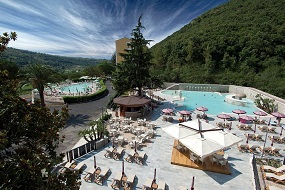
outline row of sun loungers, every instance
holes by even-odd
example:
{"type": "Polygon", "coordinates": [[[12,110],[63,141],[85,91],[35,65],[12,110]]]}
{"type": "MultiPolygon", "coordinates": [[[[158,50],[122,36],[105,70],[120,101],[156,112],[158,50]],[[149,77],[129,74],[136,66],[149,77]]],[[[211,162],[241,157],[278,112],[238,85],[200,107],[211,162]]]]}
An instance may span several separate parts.
{"type": "Polygon", "coordinates": [[[262,131],[263,132],[267,132],[268,131],[270,133],[276,133],[275,129],[276,131],[276,127],[261,126],[258,126],[258,129],[262,131]]]}
{"type": "Polygon", "coordinates": [[[268,136],[270,140],[274,140],[274,142],[281,143],[285,143],[285,135],[284,137],[276,136],[268,136]]]}
{"type": "Polygon", "coordinates": [[[247,140],[254,140],[259,141],[263,141],[262,137],[264,136],[260,134],[254,134],[256,133],[252,134],[246,133],[243,135],[247,136],[245,137],[249,139],[247,140]]]}
{"type": "Polygon", "coordinates": [[[265,172],[263,174],[263,178],[273,182],[285,185],[285,174],[284,174],[280,176],[273,173],[265,172]]]}
{"type": "Polygon", "coordinates": [[[277,156],[283,156],[280,153],[280,151],[281,149],[274,147],[264,147],[256,145],[240,144],[237,145],[237,146],[239,150],[239,151],[244,152],[259,153],[258,148],[260,150],[260,153],[272,155],[277,156]]]}
{"type": "Polygon", "coordinates": [[[277,175],[283,174],[285,171],[285,165],[283,165],[277,168],[267,165],[262,165],[261,167],[261,171],[264,172],[268,172],[273,173],[277,175]]]}
{"type": "Polygon", "coordinates": [[[119,147],[120,148],[113,147],[109,147],[111,148],[106,149],[106,153],[103,155],[107,158],[114,158],[116,160],[120,160],[125,150],[126,149],[119,147]]]}

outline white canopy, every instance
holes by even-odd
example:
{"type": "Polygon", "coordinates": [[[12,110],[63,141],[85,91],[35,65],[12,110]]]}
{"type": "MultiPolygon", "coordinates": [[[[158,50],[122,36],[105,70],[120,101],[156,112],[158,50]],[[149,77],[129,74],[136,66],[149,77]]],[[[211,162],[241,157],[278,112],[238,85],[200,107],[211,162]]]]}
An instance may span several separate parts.
{"type": "Polygon", "coordinates": [[[197,131],[190,130],[189,128],[186,128],[178,124],[173,124],[175,125],[171,125],[167,127],[163,128],[164,131],[173,137],[177,139],[180,139],[186,137],[190,135],[193,135],[197,133],[197,131]]]}
{"type": "Polygon", "coordinates": [[[195,134],[178,140],[191,151],[203,159],[208,156],[219,151],[224,147],[219,144],[209,139],[203,138],[200,134],[195,134]]]}
{"type": "Polygon", "coordinates": [[[211,124],[204,122],[206,121],[195,119],[196,120],[187,121],[179,124],[185,126],[194,130],[199,131],[200,127],[199,129],[199,123],[200,121],[200,126],[202,131],[206,130],[217,129],[218,129],[218,127],[211,124]]]}
{"type": "Polygon", "coordinates": [[[230,133],[223,131],[208,131],[203,133],[204,137],[211,140],[216,142],[217,143],[221,145],[225,148],[232,146],[242,141],[242,138],[240,138],[236,136],[231,133],[230,133]]]}

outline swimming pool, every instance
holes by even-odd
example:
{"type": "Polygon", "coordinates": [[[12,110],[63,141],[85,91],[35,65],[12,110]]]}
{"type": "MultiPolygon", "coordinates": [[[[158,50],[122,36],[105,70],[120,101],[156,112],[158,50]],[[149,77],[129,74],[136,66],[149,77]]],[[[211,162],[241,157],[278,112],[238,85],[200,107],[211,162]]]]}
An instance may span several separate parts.
{"type": "Polygon", "coordinates": [[[94,86],[96,85],[91,82],[82,82],[80,83],[74,83],[70,85],[66,86],[60,88],[61,91],[67,93],[76,93],[80,92],[81,93],[86,92],[87,89],[91,87],[88,87],[93,85],[94,86]]]}
{"type": "Polygon", "coordinates": [[[184,101],[174,101],[174,103],[176,103],[182,106],[178,106],[177,109],[180,110],[186,109],[189,110],[195,110],[197,106],[202,106],[208,108],[207,114],[216,115],[217,115],[223,112],[226,113],[232,113],[233,110],[237,109],[241,109],[246,111],[248,115],[254,115],[253,112],[259,110],[254,104],[254,102],[248,99],[242,99],[247,102],[247,106],[240,106],[231,104],[224,101],[226,96],[230,94],[223,94],[216,92],[211,92],[189,91],[166,90],[162,92],[163,94],[172,95],[178,97],[179,97],[179,92],[183,93],[182,94],[182,97],[184,97],[184,101]]]}

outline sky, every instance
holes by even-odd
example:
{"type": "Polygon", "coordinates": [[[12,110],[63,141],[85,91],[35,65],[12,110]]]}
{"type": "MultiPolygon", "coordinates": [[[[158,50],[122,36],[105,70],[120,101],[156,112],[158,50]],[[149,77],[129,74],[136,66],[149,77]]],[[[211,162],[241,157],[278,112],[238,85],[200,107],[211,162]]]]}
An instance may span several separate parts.
{"type": "Polygon", "coordinates": [[[142,32],[145,39],[154,41],[149,46],[156,44],[180,29],[191,21],[205,12],[213,8],[229,1],[230,0],[46,0],[0,0],[0,33],[15,31],[18,36],[17,40],[10,42],[8,47],[55,55],[74,57],[82,57],[104,59],[110,59],[115,51],[115,41],[124,37],[131,38],[131,33],[137,24],[139,16],[143,15],[141,20],[142,24],[145,28],[142,32]]]}

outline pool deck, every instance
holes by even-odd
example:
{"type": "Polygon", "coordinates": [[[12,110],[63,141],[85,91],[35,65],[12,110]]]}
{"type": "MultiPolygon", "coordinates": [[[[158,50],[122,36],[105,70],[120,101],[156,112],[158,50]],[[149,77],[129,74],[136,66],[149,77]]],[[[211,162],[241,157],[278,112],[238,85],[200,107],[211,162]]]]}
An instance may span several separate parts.
{"type": "MultiPolygon", "coordinates": [[[[248,153],[243,153],[238,150],[237,146],[233,146],[225,151],[229,156],[228,161],[231,174],[229,175],[223,174],[171,164],[172,160],[173,147],[175,139],[162,130],[162,128],[172,125],[173,123],[177,123],[179,116],[174,116],[174,122],[172,123],[162,120],[161,109],[169,107],[171,101],[175,99],[168,95],[164,95],[159,92],[153,92],[161,97],[166,98],[166,101],[151,113],[151,114],[146,118],[157,125],[156,134],[155,138],[152,143],[148,143],[143,149],[147,156],[146,161],[144,165],[139,165],[135,163],[124,162],[126,176],[133,174],[137,176],[134,189],[142,189],[147,178],[153,179],[154,171],[156,169],[157,182],[163,181],[167,184],[167,189],[176,190],[180,187],[190,188],[193,175],[195,178],[195,190],[206,190],[211,189],[228,190],[253,189],[252,173],[250,166],[250,159],[252,155],[248,153]]],[[[105,158],[104,155],[109,147],[111,147],[111,142],[109,146],[99,150],[94,151],[76,160],[80,162],[84,162],[87,166],[81,176],[82,185],[80,189],[85,190],[97,189],[102,190],[107,189],[111,189],[112,182],[117,173],[121,173],[122,161],[118,161],[113,159],[105,158]],[[93,167],[93,156],[96,156],[96,160],[97,166],[104,168],[110,168],[111,173],[101,187],[93,182],[85,182],[83,178],[88,170],[93,167]]],[[[244,139],[242,143],[245,143],[246,139],[244,134],[248,131],[242,131],[237,128],[238,121],[233,121],[231,132],[244,139]]],[[[212,115],[208,115],[210,123],[214,125],[222,120],[212,115]]],[[[275,143],[274,146],[282,149],[281,154],[285,156],[284,148],[284,144],[279,144],[275,143]]],[[[249,144],[255,144],[263,146],[264,142],[262,141],[249,141],[249,144]]],[[[82,139],[74,146],[76,147],[84,143],[84,139],[82,139]]],[[[264,138],[266,133],[259,130],[257,130],[256,134],[263,134],[264,138]]],[[[265,146],[270,146],[271,142],[268,138],[265,146]]],[[[277,133],[273,135],[278,135],[280,132],[280,128],[277,128],[277,133]]],[[[260,157],[262,155],[257,153],[256,157],[260,157]]],[[[125,153],[124,158],[127,157],[125,153]]],[[[130,150],[126,150],[128,153],[130,150]]],[[[283,159],[281,156],[279,159],[283,159]]],[[[193,119],[195,116],[194,112],[193,119]]]]}

